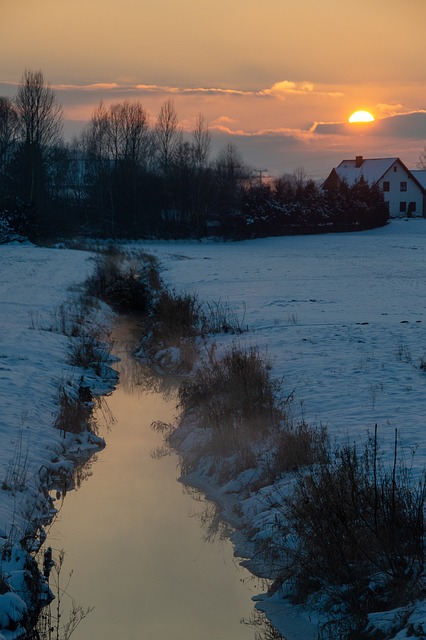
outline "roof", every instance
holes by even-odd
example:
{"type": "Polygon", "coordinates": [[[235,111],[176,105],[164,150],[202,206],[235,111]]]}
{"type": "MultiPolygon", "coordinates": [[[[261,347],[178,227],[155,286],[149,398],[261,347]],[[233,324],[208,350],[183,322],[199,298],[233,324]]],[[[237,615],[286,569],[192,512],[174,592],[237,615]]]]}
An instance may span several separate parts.
{"type": "Polygon", "coordinates": [[[350,185],[358,181],[362,178],[371,185],[376,184],[391,167],[396,162],[402,164],[398,157],[392,158],[363,159],[360,168],[356,166],[357,162],[356,159],[343,160],[336,168],[335,170],[340,179],[344,180],[350,185]]]}
{"type": "Polygon", "coordinates": [[[426,169],[421,169],[417,170],[411,170],[411,172],[419,184],[426,190],[426,169]]]}

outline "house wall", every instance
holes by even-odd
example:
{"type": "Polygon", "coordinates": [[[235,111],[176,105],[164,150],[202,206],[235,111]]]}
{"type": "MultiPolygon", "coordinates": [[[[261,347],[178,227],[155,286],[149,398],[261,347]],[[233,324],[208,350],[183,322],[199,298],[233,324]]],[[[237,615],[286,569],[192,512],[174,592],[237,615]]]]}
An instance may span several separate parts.
{"type": "Polygon", "coordinates": [[[391,217],[423,217],[424,204],[423,203],[423,194],[420,188],[413,180],[410,174],[406,171],[404,167],[396,161],[385,174],[378,184],[384,193],[384,198],[389,204],[389,212],[391,217]],[[389,191],[384,191],[384,183],[389,181],[389,191]],[[401,191],[401,181],[406,183],[406,191],[401,191]],[[405,211],[401,209],[401,203],[405,203],[405,211]]]}

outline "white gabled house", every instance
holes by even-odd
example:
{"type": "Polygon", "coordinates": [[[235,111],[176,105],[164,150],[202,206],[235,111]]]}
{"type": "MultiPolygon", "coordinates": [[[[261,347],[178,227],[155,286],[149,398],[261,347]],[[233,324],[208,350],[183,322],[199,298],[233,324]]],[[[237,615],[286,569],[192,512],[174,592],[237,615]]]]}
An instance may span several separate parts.
{"type": "Polygon", "coordinates": [[[327,188],[344,181],[350,185],[362,179],[370,185],[378,185],[382,191],[385,199],[388,204],[390,217],[426,217],[426,171],[409,170],[398,157],[390,158],[365,159],[361,156],[357,156],[353,159],[343,160],[335,169],[334,167],[322,186],[327,188]]]}

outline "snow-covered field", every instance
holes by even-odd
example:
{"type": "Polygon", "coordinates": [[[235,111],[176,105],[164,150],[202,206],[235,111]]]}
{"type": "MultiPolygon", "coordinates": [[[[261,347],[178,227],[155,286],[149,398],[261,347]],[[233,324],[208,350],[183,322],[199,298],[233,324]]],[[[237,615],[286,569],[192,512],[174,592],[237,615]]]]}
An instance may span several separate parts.
{"type": "MultiPolygon", "coordinates": [[[[395,221],[385,228],[361,233],[260,239],[241,243],[211,244],[180,243],[146,246],[162,261],[164,279],[170,287],[196,293],[201,300],[225,300],[249,326],[250,331],[237,338],[238,344],[260,345],[273,364],[272,375],[284,379],[284,395],[294,392],[292,409],[295,419],[302,417],[310,424],[326,425],[331,436],[340,442],[349,440],[363,445],[376,424],[383,448],[391,460],[396,429],[404,457],[416,475],[426,464],[426,448],[424,434],[426,373],[421,366],[426,352],[426,322],[424,296],[426,287],[426,220],[395,221]]],[[[311,611],[291,607],[278,593],[261,601],[261,607],[288,640],[312,640],[317,637],[318,617],[311,611]]],[[[286,491],[279,486],[265,490],[264,498],[256,494],[241,502],[236,492],[234,502],[244,514],[245,526],[258,528],[260,540],[265,535],[274,535],[273,491],[286,491]]],[[[226,511],[234,503],[228,494],[244,484],[244,473],[241,480],[216,491],[198,476],[190,479],[211,498],[219,499],[226,511]]],[[[408,637],[405,630],[390,633],[393,627],[398,628],[399,611],[371,615],[372,623],[396,640],[408,637]]],[[[410,615],[409,622],[417,631],[426,621],[426,602],[420,602],[410,615]]],[[[251,559],[251,552],[237,532],[234,541],[240,554],[251,559]]],[[[236,339],[222,336],[214,338],[222,343],[236,339]]]]}
{"type": "MultiPolygon", "coordinates": [[[[385,228],[360,233],[272,238],[241,242],[163,242],[144,243],[144,248],[159,258],[165,283],[177,289],[197,293],[201,299],[227,302],[251,330],[235,339],[240,343],[259,346],[271,357],[273,376],[283,377],[285,394],[294,391],[293,414],[312,424],[326,424],[333,437],[361,440],[378,425],[379,435],[391,445],[396,428],[407,452],[417,447],[414,464],[420,470],[426,463],[424,428],[426,412],[426,373],[420,366],[426,351],[426,220],[394,221],[385,228]]],[[[0,247],[0,461],[1,479],[13,488],[0,488],[0,537],[15,544],[25,536],[28,515],[43,517],[47,502],[40,494],[40,469],[63,455],[63,439],[52,425],[58,412],[58,390],[61,384],[81,376],[81,372],[67,364],[68,337],[45,329],[52,325],[58,305],[76,294],[68,288],[83,281],[91,268],[89,253],[15,245],[0,247]]],[[[0,595],[0,639],[12,640],[20,630],[7,630],[23,603],[9,594],[0,595]]],[[[8,575],[8,583],[19,591],[23,584],[23,558],[1,563],[1,571],[8,575]]]]}
{"type": "Polygon", "coordinates": [[[379,434],[392,441],[397,428],[403,445],[418,446],[415,465],[422,467],[426,462],[426,444],[424,436],[426,409],[426,373],[420,367],[426,351],[426,220],[394,221],[385,228],[359,233],[270,238],[236,243],[181,243],[144,245],[161,260],[165,282],[176,289],[197,293],[201,300],[222,300],[228,303],[251,330],[236,340],[260,346],[272,361],[274,376],[284,377],[284,392],[289,393],[295,388],[293,410],[296,417],[302,415],[311,424],[325,424],[337,438],[362,438],[378,424],[379,434]]]}

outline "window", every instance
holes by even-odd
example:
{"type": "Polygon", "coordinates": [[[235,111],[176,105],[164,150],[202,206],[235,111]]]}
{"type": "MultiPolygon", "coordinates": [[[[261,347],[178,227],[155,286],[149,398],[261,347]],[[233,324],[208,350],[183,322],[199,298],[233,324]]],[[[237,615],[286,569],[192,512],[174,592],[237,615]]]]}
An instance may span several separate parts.
{"type": "Polygon", "coordinates": [[[393,170],[395,172],[397,172],[397,165],[394,165],[393,170]]]}
{"type": "Polygon", "coordinates": [[[407,182],[405,181],[401,181],[400,184],[400,191],[403,192],[407,191],[407,182]]]}
{"type": "Polygon", "coordinates": [[[416,212],[416,202],[409,202],[408,209],[408,213],[411,214],[416,212]]]}
{"type": "Polygon", "coordinates": [[[407,209],[407,203],[405,201],[401,201],[400,204],[400,211],[401,213],[405,213],[407,209]]]}
{"type": "Polygon", "coordinates": [[[388,181],[384,181],[383,184],[383,191],[385,192],[389,192],[390,190],[390,182],[388,181]]]}

